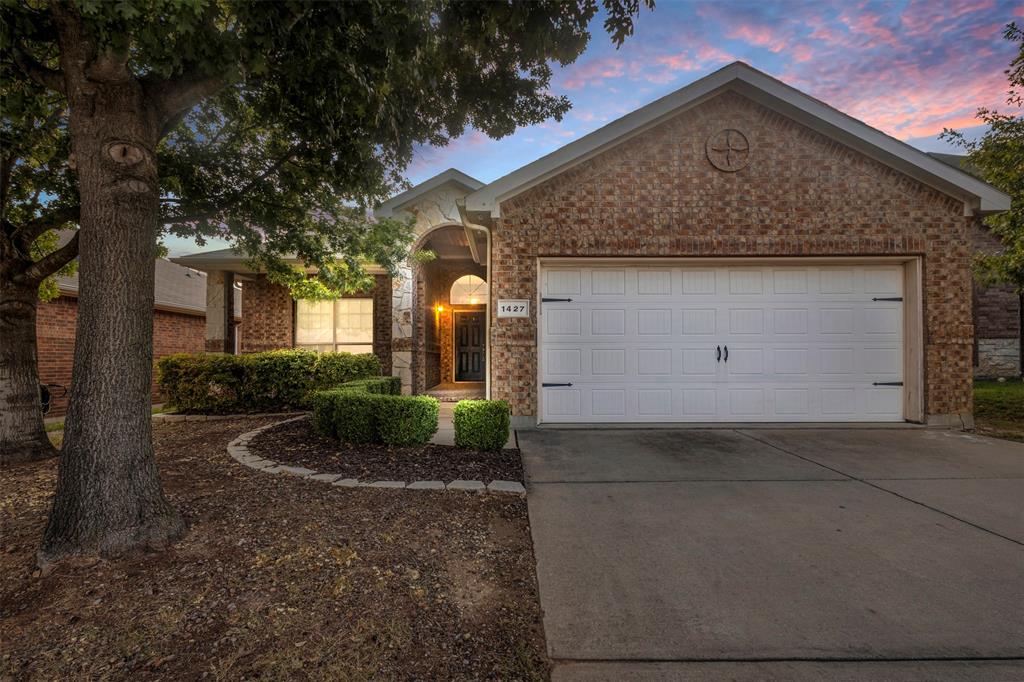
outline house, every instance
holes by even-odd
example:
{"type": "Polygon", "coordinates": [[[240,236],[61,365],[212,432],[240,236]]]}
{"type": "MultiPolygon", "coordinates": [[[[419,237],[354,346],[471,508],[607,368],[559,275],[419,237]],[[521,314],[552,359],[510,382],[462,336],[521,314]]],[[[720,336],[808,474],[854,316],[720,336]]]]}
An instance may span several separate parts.
{"type": "MultiPolygon", "coordinates": [[[[203,351],[206,322],[206,305],[207,277],[205,273],[181,266],[164,259],[158,259],[155,264],[154,290],[155,298],[153,328],[154,359],[176,353],[203,351]]],[[[59,277],[57,282],[59,295],[55,300],[39,303],[37,314],[37,356],[40,382],[70,387],[72,372],[77,316],[78,276],[59,277]]],[[[55,392],[48,416],[63,416],[67,410],[67,397],[55,392]]],[[[234,318],[236,322],[241,308],[241,291],[234,291],[234,318]]],[[[153,376],[152,401],[158,403],[160,397],[153,376]]]]}
{"type": "MultiPolygon", "coordinates": [[[[973,352],[974,373],[976,377],[1002,377],[1019,376],[1024,365],[1024,328],[1021,297],[1016,294],[1011,286],[1004,285],[987,288],[980,286],[975,281],[972,291],[972,317],[975,333],[973,352]]],[[[1000,241],[979,222],[972,227],[972,245],[975,253],[994,252],[1001,248],[1000,241]]],[[[973,174],[973,170],[966,162],[967,156],[929,152],[929,155],[957,168],[973,174]]]]}
{"type": "MultiPolygon", "coordinates": [[[[212,291],[236,277],[244,279],[242,351],[285,346],[373,350],[410,393],[467,386],[511,405],[515,427],[568,422],[780,422],[907,421],[956,426],[970,424],[972,407],[972,236],[981,216],[1009,208],[1009,196],[742,63],[733,63],[487,185],[452,168],[382,204],[378,216],[414,216],[418,248],[436,251],[436,261],[403,266],[395,279],[377,272],[375,286],[360,296],[326,303],[296,302],[231,252],[178,258],[178,263],[209,272],[212,291]]],[[[214,294],[208,293],[207,346],[227,344],[214,294]]]]}

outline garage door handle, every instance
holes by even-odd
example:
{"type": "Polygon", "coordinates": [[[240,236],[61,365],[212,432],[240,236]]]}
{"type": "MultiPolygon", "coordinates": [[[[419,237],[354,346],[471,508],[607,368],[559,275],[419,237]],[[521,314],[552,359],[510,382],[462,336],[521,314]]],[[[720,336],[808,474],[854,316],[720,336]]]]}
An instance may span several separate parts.
{"type": "Polygon", "coordinates": [[[542,387],[570,387],[574,384],[570,383],[542,383],[542,387]]]}
{"type": "Polygon", "coordinates": [[[872,386],[902,386],[904,385],[902,381],[897,382],[873,382],[872,386]]]}
{"type": "Polygon", "coordinates": [[[542,297],[541,302],[572,302],[573,299],[569,298],[556,298],[542,297]]]}
{"type": "Polygon", "coordinates": [[[716,362],[720,362],[721,360],[722,354],[721,347],[720,345],[716,347],[716,362]]]}
{"type": "Polygon", "coordinates": [[[729,353],[727,345],[724,348],[724,362],[726,362],[727,363],[729,355],[729,353]]]}

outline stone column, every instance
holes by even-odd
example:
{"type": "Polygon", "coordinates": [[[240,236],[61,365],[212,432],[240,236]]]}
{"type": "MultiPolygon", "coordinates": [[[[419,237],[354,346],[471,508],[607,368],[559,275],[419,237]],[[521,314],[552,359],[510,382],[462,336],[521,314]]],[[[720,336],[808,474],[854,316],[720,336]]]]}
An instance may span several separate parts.
{"type": "Polygon", "coordinates": [[[403,263],[399,268],[398,274],[392,281],[392,335],[391,339],[392,355],[392,375],[401,378],[402,390],[403,394],[408,395],[412,393],[412,371],[413,301],[413,269],[408,263],[403,263]]]}
{"type": "Polygon", "coordinates": [[[232,272],[216,271],[207,273],[206,294],[206,315],[205,348],[206,352],[230,354],[234,352],[234,327],[233,323],[234,293],[234,278],[232,272]]]}

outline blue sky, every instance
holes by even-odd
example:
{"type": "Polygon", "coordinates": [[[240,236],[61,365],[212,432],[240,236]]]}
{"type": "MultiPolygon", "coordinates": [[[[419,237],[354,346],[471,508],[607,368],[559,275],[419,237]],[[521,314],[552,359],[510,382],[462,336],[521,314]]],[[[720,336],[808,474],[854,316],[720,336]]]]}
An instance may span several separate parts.
{"type": "MultiPolygon", "coordinates": [[[[1014,46],[1000,36],[1009,21],[1024,23],[1024,4],[1007,0],[910,0],[899,2],[755,2],[731,0],[712,2],[659,0],[653,13],[642,9],[634,35],[617,51],[601,27],[602,16],[594,19],[591,44],[575,63],[556,70],[551,90],[572,100],[573,108],[562,120],[526,127],[498,141],[472,130],[443,148],[420,147],[406,175],[415,184],[453,166],[486,183],[491,181],[733,61],[741,60],[887,133],[927,151],[956,151],[936,138],[945,126],[978,134],[975,112],[980,106],[1005,109],[1006,69],[1014,54],[1014,46]]],[[[173,238],[166,241],[172,256],[225,246],[213,242],[200,249],[190,241],[173,238]]]]}

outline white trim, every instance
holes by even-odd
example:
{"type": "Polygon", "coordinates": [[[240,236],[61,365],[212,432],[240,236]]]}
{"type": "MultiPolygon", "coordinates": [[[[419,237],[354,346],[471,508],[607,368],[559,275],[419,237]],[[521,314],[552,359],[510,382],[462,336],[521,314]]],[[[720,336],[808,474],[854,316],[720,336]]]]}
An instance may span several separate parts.
{"type": "Polygon", "coordinates": [[[471,191],[479,190],[485,184],[454,168],[450,168],[405,191],[392,197],[378,206],[374,212],[375,217],[382,218],[390,217],[403,206],[420,196],[449,182],[457,184],[471,191]]]}
{"type": "Polygon", "coordinates": [[[466,197],[467,211],[487,212],[493,217],[500,217],[502,202],[646,130],[726,89],[732,89],[843,143],[930,186],[965,202],[965,209],[988,213],[1009,210],[1011,197],[997,189],[853,118],[742,62],[735,62],[707,76],[627,115],[477,190],[466,197]]]}

